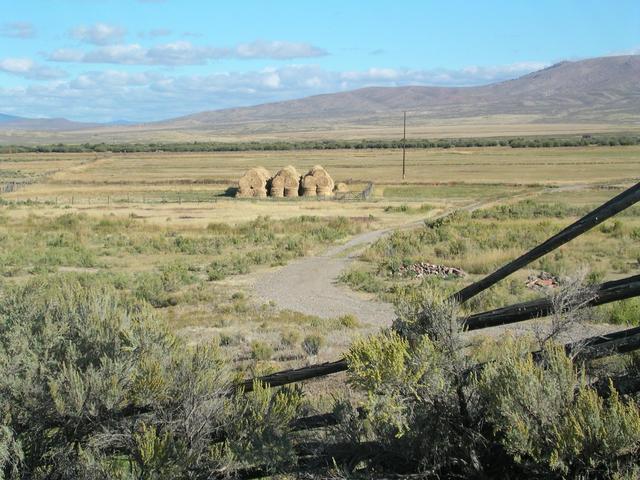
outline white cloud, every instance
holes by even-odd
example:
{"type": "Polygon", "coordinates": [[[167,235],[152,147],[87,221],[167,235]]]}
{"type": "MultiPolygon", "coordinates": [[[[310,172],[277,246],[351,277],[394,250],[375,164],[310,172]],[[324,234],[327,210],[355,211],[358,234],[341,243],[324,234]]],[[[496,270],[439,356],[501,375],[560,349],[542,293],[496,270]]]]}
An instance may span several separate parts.
{"type": "Polygon", "coordinates": [[[258,41],[250,43],[245,43],[230,47],[197,46],[188,41],[181,40],[175,42],[157,45],[150,48],[146,48],[138,44],[117,44],[101,46],[87,52],[77,49],[59,49],[52,52],[48,55],[48,60],[60,62],[99,63],[133,65],[193,65],[204,64],[211,60],[232,58],[241,59],[274,59],[278,60],[315,57],[327,54],[324,50],[307,43],[284,42],[278,41],[258,41]]]}
{"type": "Polygon", "coordinates": [[[27,22],[7,22],[0,25],[0,36],[15,38],[26,39],[35,37],[36,32],[34,27],[31,23],[27,22]]]}
{"type": "MultiPolygon", "coordinates": [[[[163,119],[200,111],[249,105],[372,86],[430,85],[451,86],[484,84],[516,77],[547,65],[534,62],[499,66],[481,67],[475,66],[457,70],[422,70],[375,68],[359,71],[338,72],[326,70],[316,65],[294,65],[243,72],[221,72],[205,75],[173,75],[157,72],[129,72],[117,70],[87,72],[72,79],[32,85],[15,89],[0,88],[0,103],[24,116],[63,116],[78,120],[107,121],[116,118],[144,121],[163,119]]],[[[27,72],[33,67],[19,62],[9,66],[15,71],[27,72]]],[[[135,49],[127,55],[136,56],[135,49]]]]}
{"type": "Polygon", "coordinates": [[[27,79],[40,80],[45,80],[58,79],[66,76],[66,72],[62,70],[45,66],[27,58],[5,58],[0,61],[0,71],[8,74],[22,77],[27,79]]]}
{"type": "Polygon", "coordinates": [[[80,41],[96,45],[107,45],[121,42],[126,34],[126,29],[120,26],[101,23],[97,23],[90,26],[77,26],[70,31],[70,35],[74,38],[80,41]]]}
{"type": "Polygon", "coordinates": [[[230,54],[241,58],[257,58],[280,59],[306,58],[323,56],[328,55],[326,51],[320,48],[307,43],[299,43],[276,41],[265,41],[260,40],[250,43],[240,44],[233,48],[230,54]]]}

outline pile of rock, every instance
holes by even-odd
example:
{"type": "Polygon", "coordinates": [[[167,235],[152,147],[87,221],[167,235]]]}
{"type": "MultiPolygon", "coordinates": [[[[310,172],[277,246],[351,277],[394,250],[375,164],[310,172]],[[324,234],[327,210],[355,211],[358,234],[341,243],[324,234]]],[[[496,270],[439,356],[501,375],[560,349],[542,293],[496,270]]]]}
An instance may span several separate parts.
{"type": "Polygon", "coordinates": [[[434,264],[426,262],[420,262],[407,266],[401,266],[398,271],[399,274],[405,276],[413,276],[418,278],[422,278],[426,276],[430,276],[451,277],[451,276],[458,277],[462,277],[466,276],[466,272],[459,268],[455,267],[434,264]]]}
{"type": "Polygon", "coordinates": [[[550,288],[556,288],[560,285],[559,280],[556,276],[542,270],[539,274],[535,275],[530,275],[527,280],[526,285],[527,288],[538,290],[550,288]]]}

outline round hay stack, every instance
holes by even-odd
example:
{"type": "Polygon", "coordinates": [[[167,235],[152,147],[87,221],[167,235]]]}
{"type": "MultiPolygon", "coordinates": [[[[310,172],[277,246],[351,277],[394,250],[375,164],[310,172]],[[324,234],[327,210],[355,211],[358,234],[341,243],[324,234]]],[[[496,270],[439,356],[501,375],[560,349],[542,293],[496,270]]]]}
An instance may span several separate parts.
{"type": "Polygon", "coordinates": [[[324,196],[333,196],[334,181],[322,166],[316,164],[305,176],[302,183],[304,196],[311,196],[315,195],[324,196]]]}
{"type": "Polygon", "coordinates": [[[239,197],[267,197],[267,188],[271,175],[264,167],[256,167],[248,170],[239,180],[239,189],[237,195],[239,197]]]}
{"type": "Polygon", "coordinates": [[[293,166],[288,166],[278,171],[272,180],[270,192],[271,196],[278,197],[297,197],[299,193],[300,181],[300,176],[297,171],[293,166]]]}
{"type": "Polygon", "coordinates": [[[350,191],[349,187],[346,183],[342,182],[338,182],[335,186],[335,192],[340,193],[347,193],[350,191]]]}

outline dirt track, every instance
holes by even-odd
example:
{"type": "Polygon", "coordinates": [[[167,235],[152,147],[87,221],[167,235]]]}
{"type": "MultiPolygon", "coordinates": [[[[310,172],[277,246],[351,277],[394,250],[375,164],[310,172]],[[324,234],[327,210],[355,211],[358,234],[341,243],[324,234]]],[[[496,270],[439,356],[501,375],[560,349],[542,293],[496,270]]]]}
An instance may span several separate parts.
{"type": "MultiPolygon", "coordinates": [[[[257,297],[264,302],[273,301],[278,308],[292,310],[324,318],[333,318],[347,314],[353,314],[361,321],[374,326],[389,326],[395,317],[393,306],[377,299],[372,295],[367,295],[355,292],[344,285],[338,284],[338,278],[367,246],[396,229],[391,228],[358,234],[344,244],[331,248],[319,256],[305,257],[276,270],[269,271],[254,279],[253,288],[257,297]]],[[[469,211],[509,201],[520,200],[537,195],[546,190],[542,189],[537,192],[497,199],[474,202],[461,209],[469,211]]],[[[418,220],[403,225],[397,228],[409,228],[419,226],[424,220],[418,220]]],[[[554,190],[582,189],[585,185],[573,185],[554,190]]]]}
{"type": "MultiPolygon", "coordinates": [[[[374,326],[389,326],[395,317],[393,305],[378,300],[374,295],[368,295],[356,292],[344,285],[338,284],[338,278],[368,245],[397,229],[413,228],[422,224],[424,219],[410,222],[395,228],[390,228],[363,233],[355,236],[345,243],[331,248],[319,256],[304,257],[277,270],[267,272],[256,278],[253,284],[254,292],[259,299],[266,302],[273,301],[278,307],[324,318],[333,318],[347,314],[353,314],[364,323],[374,326]]],[[[475,202],[462,208],[468,212],[497,202],[494,200],[479,202],[475,202]]],[[[445,212],[438,217],[447,216],[451,212],[445,212]]],[[[512,200],[522,196],[511,196],[512,200]]]]}
{"type": "Polygon", "coordinates": [[[274,271],[267,272],[255,280],[254,287],[257,296],[265,301],[274,301],[279,308],[293,310],[323,318],[332,318],[347,314],[352,314],[358,317],[361,321],[378,326],[389,325],[395,317],[392,305],[380,301],[369,295],[365,296],[351,290],[346,286],[337,284],[338,277],[364,248],[391,231],[389,230],[378,230],[357,235],[344,244],[333,247],[320,255],[303,258],[274,271]]]}

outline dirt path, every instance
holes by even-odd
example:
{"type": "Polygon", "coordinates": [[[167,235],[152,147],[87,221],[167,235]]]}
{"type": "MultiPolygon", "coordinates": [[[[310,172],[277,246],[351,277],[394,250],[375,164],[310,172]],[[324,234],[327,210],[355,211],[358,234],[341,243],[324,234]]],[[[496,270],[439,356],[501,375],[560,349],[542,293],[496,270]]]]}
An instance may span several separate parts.
{"type": "Polygon", "coordinates": [[[293,310],[323,318],[333,318],[347,314],[352,314],[362,321],[379,326],[390,324],[394,318],[394,311],[392,305],[380,301],[371,295],[363,295],[337,283],[338,277],[355,259],[363,249],[391,231],[389,230],[378,230],[357,235],[344,244],[331,248],[319,256],[304,257],[277,270],[268,272],[257,278],[253,286],[257,296],[264,301],[274,301],[279,308],[293,310]]]}
{"type": "MultiPolygon", "coordinates": [[[[365,248],[380,238],[398,229],[414,228],[422,224],[425,219],[419,219],[397,227],[373,231],[357,235],[344,244],[333,247],[318,256],[305,257],[276,270],[266,272],[255,279],[252,286],[257,298],[265,302],[273,301],[278,307],[324,318],[333,318],[348,314],[354,315],[363,322],[377,327],[390,325],[396,316],[392,304],[382,302],[374,296],[353,291],[348,287],[338,283],[338,278],[365,248]]],[[[503,202],[505,199],[473,202],[461,208],[469,211],[503,202]]],[[[521,200],[525,196],[531,196],[531,192],[523,195],[509,197],[509,201],[521,200]]],[[[448,211],[432,219],[449,215],[448,211]]]]}
{"type": "MultiPolygon", "coordinates": [[[[355,236],[343,245],[336,246],[317,256],[304,257],[277,270],[268,271],[255,279],[252,286],[257,297],[264,302],[273,301],[280,309],[288,309],[323,318],[333,318],[347,314],[355,315],[361,321],[374,326],[389,326],[395,317],[393,305],[382,302],[373,295],[362,294],[338,283],[338,278],[366,247],[394,230],[417,227],[425,220],[420,219],[397,227],[368,232],[355,236]]],[[[480,208],[536,197],[550,189],[544,188],[535,192],[474,202],[460,209],[470,212],[480,208]]],[[[588,186],[580,184],[556,188],[551,191],[578,190],[588,186]]],[[[440,217],[447,215],[449,211],[444,213],[440,217]]]]}

